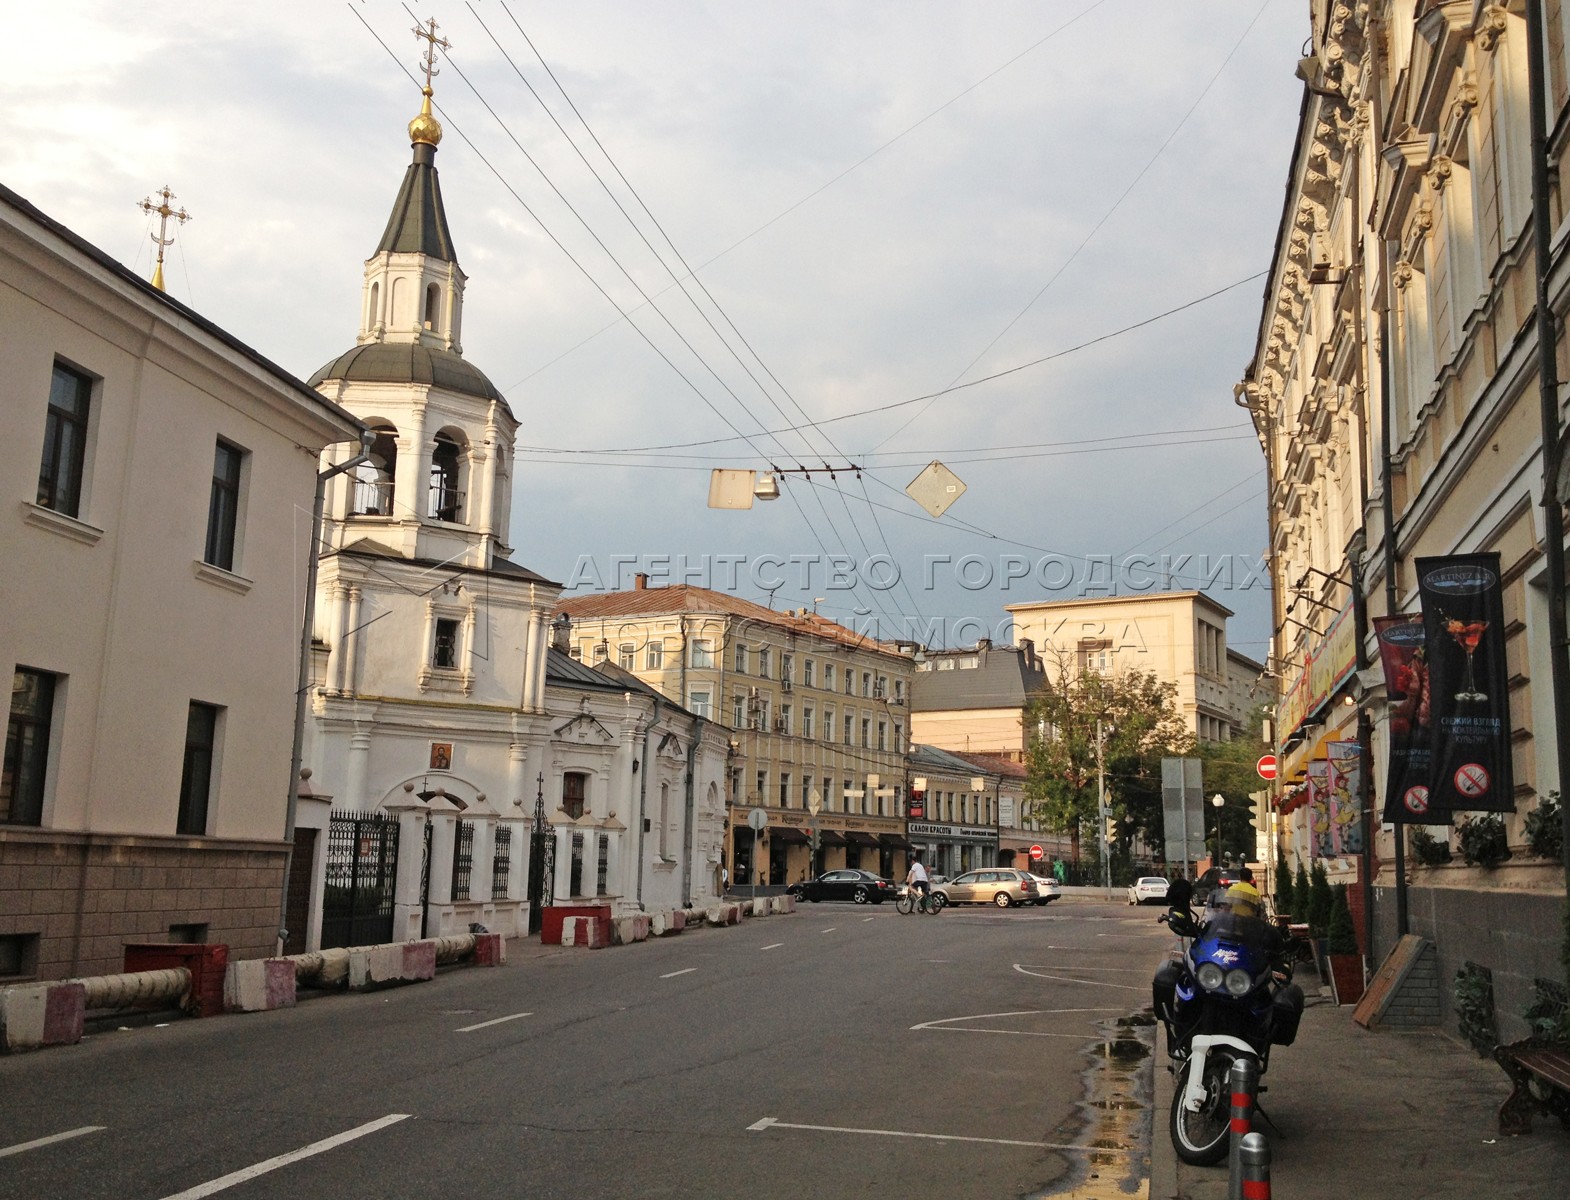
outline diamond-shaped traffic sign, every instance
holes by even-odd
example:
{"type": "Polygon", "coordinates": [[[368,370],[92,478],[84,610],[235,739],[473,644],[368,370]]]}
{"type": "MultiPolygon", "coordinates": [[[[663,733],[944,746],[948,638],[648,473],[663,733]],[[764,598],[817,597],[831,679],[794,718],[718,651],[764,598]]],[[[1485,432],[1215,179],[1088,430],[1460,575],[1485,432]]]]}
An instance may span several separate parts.
{"type": "Polygon", "coordinates": [[[941,516],[967,489],[963,481],[939,461],[934,460],[905,488],[906,493],[935,518],[941,516]]]}

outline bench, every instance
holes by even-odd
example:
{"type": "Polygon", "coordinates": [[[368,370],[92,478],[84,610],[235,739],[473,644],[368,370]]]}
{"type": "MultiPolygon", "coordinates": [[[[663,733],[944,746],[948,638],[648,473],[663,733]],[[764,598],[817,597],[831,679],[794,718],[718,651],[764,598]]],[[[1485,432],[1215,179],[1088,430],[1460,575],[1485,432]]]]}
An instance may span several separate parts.
{"type": "Polygon", "coordinates": [[[1540,1038],[1530,1038],[1522,1041],[1496,1047],[1493,1056],[1513,1083],[1512,1092],[1499,1108],[1498,1125],[1500,1134],[1513,1136],[1531,1133],[1533,1111],[1556,1115],[1565,1129],[1570,1129],[1570,1047],[1540,1038]]]}

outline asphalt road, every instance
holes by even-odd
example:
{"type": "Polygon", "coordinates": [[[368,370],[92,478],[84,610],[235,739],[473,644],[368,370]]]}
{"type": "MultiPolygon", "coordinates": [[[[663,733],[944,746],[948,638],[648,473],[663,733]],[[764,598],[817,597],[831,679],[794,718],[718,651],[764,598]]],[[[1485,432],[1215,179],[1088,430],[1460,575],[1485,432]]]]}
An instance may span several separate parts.
{"type": "Polygon", "coordinates": [[[347,1198],[830,1197],[1009,1197],[1113,1195],[1148,1172],[1149,1063],[1137,1038],[1151,1031],[1110,1032],[1116,1019],[1148,1006],[1150,970],[1167,939],[1152,910],[1067,901],[1041,910],[952,909],[933,917],[837,903],[622,948],[518,958],[500,970],[452,970],[431,983],[365,995],[313,998],[292,1010],[95,1034],[80,1045],[0,1060],[0,1197],[30,1200],[347,1198]]]}

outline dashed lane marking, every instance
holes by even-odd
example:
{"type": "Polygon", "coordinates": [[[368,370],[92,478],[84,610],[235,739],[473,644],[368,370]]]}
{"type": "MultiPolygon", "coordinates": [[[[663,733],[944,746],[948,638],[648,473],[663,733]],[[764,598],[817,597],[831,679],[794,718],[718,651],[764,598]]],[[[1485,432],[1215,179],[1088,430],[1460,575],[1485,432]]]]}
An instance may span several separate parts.
{"type": "MultiPolygon", "coordinates": [[[[1148,992],[1148,987],[1139,987],[1096,980],[1078,979],[1066,976],[1047,974],[1038,971],[1027,969],[1019,964],[1014,964],[1013,969],[1022,974],[1047,980],[1073,983],[1141,992],[1148,992]]],[[[1063,968],[1072,970],[1077,968],[1063,968]]]]}
{"type": "Polygon", "coordinates": [[[661,979],[668,979],[694,972],[698,969],[696,968],[688,968],[668,973],[660,976],[661,979]]]}
{"type": "Polygon", "coordinates": [[[168,1197],[164,1200],[197,1200],[227,1189],[300,1160],[317,1155],[407,1119],[412,1115],[395,1113],[287,1153],[269,1159],[168,1197]]]}
{"type": "Polygon", "coordinates": [[[104,1130],[104,1126],[86,1126],[47,1136],[0,1149],[0,1158],[19,1154],[53,1144],[104,1130]]]}
{"type": "Polygon", "coordinates": [[[760,947],[760,950],[770,950],[781,947],[785,943],[774,943],[760,947]]]}
{"type": "Polygon", "coordinates": [[[531,1012],[522,1012],[497,1018],[457,1029],[456,1033],[466,1033],[515,1020],[533,1015],[531,1012]]]}

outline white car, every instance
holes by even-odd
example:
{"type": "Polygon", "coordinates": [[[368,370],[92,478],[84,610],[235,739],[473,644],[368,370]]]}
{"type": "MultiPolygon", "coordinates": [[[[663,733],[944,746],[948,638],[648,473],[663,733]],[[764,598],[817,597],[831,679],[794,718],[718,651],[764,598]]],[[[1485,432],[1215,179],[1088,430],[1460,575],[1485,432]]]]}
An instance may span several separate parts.
{"type": "Polygon", "coordinates": [[[1053,900],[1061,897],[1062,889],[1055,879],[1032,873],[1037,883],[1038,893],[1036,903],[1041,906],[1045,906],[1053,900]]]}
{"type": "Polygon", "coordinates": [[[1168,880],[1162,877],[1141,877],[1128,887],[1127,899],[1128,905],[1140,905],[1149,902],[1164,902],[1168,894],[1168,880]]]}

